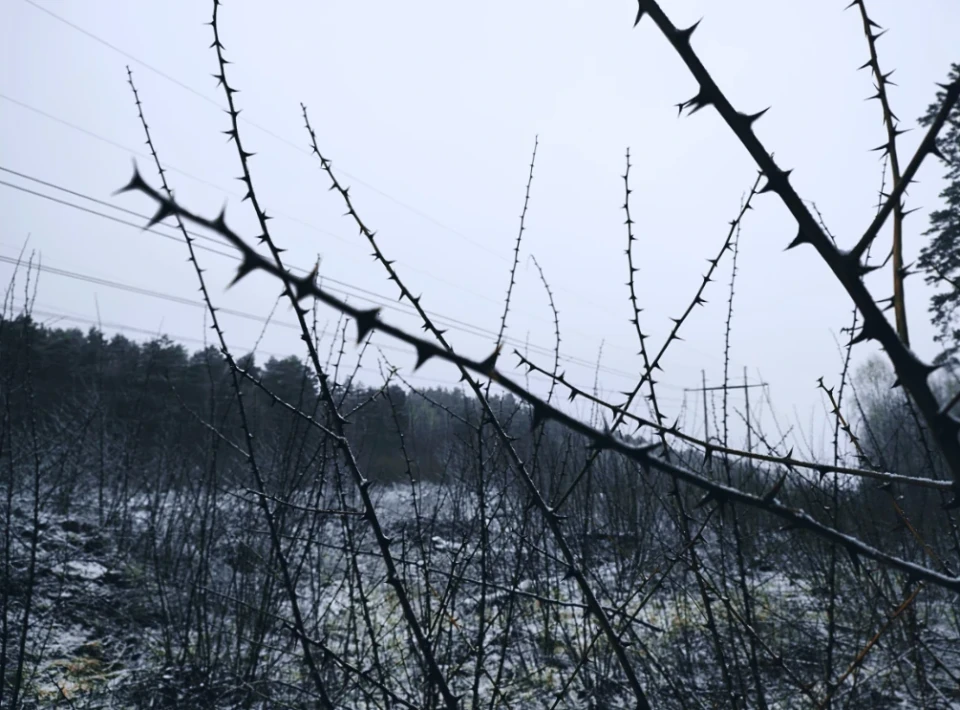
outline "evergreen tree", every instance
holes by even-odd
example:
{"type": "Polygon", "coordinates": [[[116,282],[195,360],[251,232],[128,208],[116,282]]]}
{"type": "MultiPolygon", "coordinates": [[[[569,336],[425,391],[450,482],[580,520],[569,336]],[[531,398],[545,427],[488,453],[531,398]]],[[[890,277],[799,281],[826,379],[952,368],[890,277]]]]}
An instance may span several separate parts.
{"type": "MultiPolygon", "coordinates": [[[[941,131],[937,145],[947,169],[946,177],[947,185],[940,195],[944,202],[944,207],[930,214],[930,228],[924,233],[931,238],[929,244],[922,249],[917,264],[919,269],[924,272],[926,283],[947,288],[931,297],[930,311],[933,316],[932,321],[941,330],[936,339],[945,350],[939,359],[955,358],[960,346],[960,328],[955,321],[956,310],[960,304],[960,104],[950,112],[945,128],[941,131]]],[[[919,121],[922,126],[930,126],[942,103],[945,91],[937,93],[937,101],[929,106],[926,113],[919,121]]],[[[960,64],[953,64],[949,81],[956,81],[960,75],[960,64]]]]}

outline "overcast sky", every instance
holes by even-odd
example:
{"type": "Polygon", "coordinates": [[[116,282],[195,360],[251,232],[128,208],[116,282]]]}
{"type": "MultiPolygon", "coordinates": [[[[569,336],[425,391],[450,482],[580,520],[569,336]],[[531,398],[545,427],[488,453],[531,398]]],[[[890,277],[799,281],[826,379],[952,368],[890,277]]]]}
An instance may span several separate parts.
{"type": "MultiPolygon", "coordinates": [[[[456,348],[475,357],[489,353],[498,327],[535,135],[540,142],[507,337],[520,349],[529,341],[535,361],[550,366],[554,322],[530,254],[542,265],[560,311],[563,365],[569,378],[590,389],[602,342],[600,388],[609,394],[633,388],[641,369],[628,298],[622,179],[625,149],[630,147],[641,324],[655,351],[693,296],[757,172],[750,158],[711,108],[678,120],[676,104],[697,92],[694,80],[649,18],[634,29],[635,3],[531,0],[477,3],[263,2],[228,0],[221,11],[221,32],[242,117],[241,126],[261,202],[274,217],[273,234],[293,265],[309,268],[319,254],[326,284],[360,304],[397,298],[308,149],[298,103],[306,102],[321,145],[407,283],[446,327],[456,348]]],[[[158,150],[179,200],[213,217],[226,200],[231,226],[254,236],[253,210],[241,202],[238,157],[221,132],[228,127],[209,25],[212,3],[193,0],[141,3],[98,0],[1,0],[0,5],[0,180],[123,219],[143,222],[108,205],[147,214],[151,202],[141,195],[110,196],[130,178],[132,157],[155,185],[125,73],[130,64],[158,150]],[[14,174],[10,170],[109,203],[103,206],[14,174]]],[[[664,10],[681,27],[704,17],[692,44],[736,108],[748,113],[772,106],[756,133],[844,245],[853,245],[875,212],[882,165],[873,149],[886,138],[868,72],[856,70],[869,56],[858,13],[839,0],[663,1],[664,10]]],[[[820,448],[827,423],[815,380],[839,381],[841,329],[850,323],[851,301],[810,246],[784,253],[796,225],[776,196],[763,195],[742,226],[731,345],[731,378],[766,382],[782,426],[803,428],[820,448]]],[[[25,242],[51,267],[195,301],[197,284],[182,244],[0,184],[0,256],[14,258],[25,242]]],[[[891,102],[904,127],[914,127],[957,56],[960,4],[953,0],[868,0],[870,14],[889,31],[879,42],[881,68],[895,71],[891,102]]],[[[85,329],[99,317],[106,332],[165,332],[194,350],[205,335],[202,309],[54,273],[43,273],[35,307],[42,320],[85,329]]],[[[689,432],[702,434],[702,405],[683,388],[721,384],[730,263],[728,253],[706,293],[707,307],[696,310],[667,354],[658,395],[669,417],[682,413],[689,432]]],[[[225,292],[235,261],[201,251],[217,305],[266,317],[277,299],[277,283],[260,274],[225,292]]],[[[915,259],[941,185],[942,165],[928,160],[907,204],[921,209],[906,222],[906,259],[915,259]]],[[[936,354],[927,312],[930,291],[917,276],[906,283],[913,348],[926,359],[936,354]]],[[[283,304],[261,342],[259,355],[302,354],[289,307],[283,304]]],[[[225,315],[227,339],[242,352],[257,342],[262,323],[225,315]]],[[[419,386],[456,382],[457,372],[445,363],[430,363],[410,379],[419,386]]],[[[387,358],[409,375],[413,354],[378,335],[387,358]]],[[[412,329],[418,326],[404,303],[385,311],[387,320],[412,329]]],[[[893,292],[888,269],[868,282],[879,299],[893,292]]],[[[901,163],[906,163],[922,133],[917,129],[900,137],[901,163]]],[[[775,427],[757,390],[750,406],[773,436],[775,427]]],[[[377,352],[369,352],[363,377],[377,382],[377,352]]],[[[320,323],[335,327],[336,313],[321,308],[320,323]]],[[[0,278],[7,283],[14,267],[3,261],[0,278]]],[[[863,347],[854,356],[861,363],[872,351],[863,347]]]]}

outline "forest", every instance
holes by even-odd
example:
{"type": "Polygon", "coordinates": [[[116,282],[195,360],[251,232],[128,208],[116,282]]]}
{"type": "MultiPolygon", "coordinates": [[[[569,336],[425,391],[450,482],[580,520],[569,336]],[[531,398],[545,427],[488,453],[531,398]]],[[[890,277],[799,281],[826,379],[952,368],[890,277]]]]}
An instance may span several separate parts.
{"type": "MultiPolygon", "coordinates": [[[[535,485],[549,501],[568,499],[564,541],[597,591],[597,599],[660,680],[659,706],[722,705],[738,693],[762,692],[770,707],[789,707],[798,693],[814,695],[826,663],[848,663],[868,647],[841,696],[846,707],[897,707],[906,700],[938,707],[936,696],[953,697],[953,673],[960,663],[956,593],[932,586],[901,607],[917,580],[861,558],[854,550],[789,531],[789,526],[755,509],[705,505],[702,495],[651,469],[644,474],[609,450],[596,456],[588,439],[551,421],[532,431],[533,408],[508,394],[485,399],[511,442],[509,455],[476,399],[461,390],[410,388],[387,374],[379,387],[361,385],[328,354],[324,366],[356,465],[366,477],[382,536],[391,541],[395,570],[387,570],[330,433],[317,378],[309,364],[293,356],[258,365],[250,354],[228,364],[215,346],[192,352],[164,337],[141,343],[98,331],[52,328],[24,315],[0,320],[4,423],[3,670],[22,708],[64,704],[171,707],[298,706],[316,698],[290,623],[291,607],[280,564],[296,583],[304,632],[316,654],[315,667],[336,706],[428,706],[439,701],[387,584],[390,573],[402,581],[417,619],[431,632],[434,657],[481,702],[521,707],[561,698],[575,706],[616,707],[625,687],[611,674],[616,652],[603,642],[548,531],[536,524],[526,488],[508,473],[512,454],[527,462],[535,485]],[[405,692],[423,694],[420,703],[392,690],[387,680],[398,667],[420,679],[405,692]],[[240,444],[248,434],[256,443],[262,490],[249,485],[249,457],[240,444]],[[275,552],[258,503],[268,501],[281,546],[275,552]],[[230,370],[243,374],[235,391],[230,370]]],[[[889,389],[890,369],[875,359],[853,376],[863,462],[921,480],[922,486],[807,471],[782,463],[775,445],[756,432],[772,461],[713,454],[693,445],[670,447],[674,460],[762,498],[775,489],[778,502],[916,565],[957,558],[959,537],[954,514],[943,509],[949,486],[927,487],[924,474],[944,468],[904,397],[889,389]]]]}

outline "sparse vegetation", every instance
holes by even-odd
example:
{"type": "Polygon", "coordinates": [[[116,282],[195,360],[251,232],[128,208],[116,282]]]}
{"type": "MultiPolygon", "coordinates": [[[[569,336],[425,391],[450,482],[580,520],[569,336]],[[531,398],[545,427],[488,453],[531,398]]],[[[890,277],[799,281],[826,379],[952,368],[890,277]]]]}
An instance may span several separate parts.
{"type": "MultiPolygon", "coordinates": [[[[222,2],[214,0],[211,27],[231,140],[258,235],[235,232],[227,217],[193,212],[188,194],[174,193],[149,127],[150,101],[127,75],[153,164],[141,162],[123,192],[147,197],[156,211],[149,224],[176,224],[207,310],[215,343],[193,352],[163,336],[139,343],[123,336],[47,327],[33,316],[40,266],[31,256],[17,263],[0,318],[0,624],[0,707],[143,708],[765,708],[960,708],[960,441],[953,409],[960,397],[953,374],[955,293],[934,301],[945,366],[937,370],[914,356],[907,329],[901,237],[904,192],[926,157],[939,157],[955,179],[956,148],[937,141],[958,131],[960,81],[956,68],[921,123],[927,130],[912,157],[897,152],[898,127],[877,53],[877,25],[858,1],[885,130],[883,187],[876,217],[858,240],[840,247],[752,130],[761,115],[735,110],[690,44],[695,27],[677,30],[655,0],[639,0],[637,22],[654,22],[698,82],[699,90],[683,109],[715,109],[760,168],[688,306],[662,344],[645,336],[638,291],[629,150],[623,176],[625,263],[621,266],[643,368],[634,387],[614,403],[560,371],[561,320],[547,276],[534,259],[555,331],[552,362],[506,349],[504,335],[521,256],[539,144],[534,143],[497,341],[482,358],[456,352],[362,214],[301,109],[320,178],[345,206],[346,217],[422,325],[422,337],[392,324],[380,310],[358,307],[325,287],[317,272],[295,275],[259,198],[221,33],[222,2]],[[739,239],[754,200],[768,192],[780,199],[799,225],[792,247],[814,247],[855,304],[841,372],[819,380],[830,414],[832,457],[807,461],[746,415],[750,443],[742,450],[731,441],[730,331],[734,328],[739,239]],[[235,282],[259,271],[279,281],[304,343],[300,355],[265,360],[231,350],[217,316],[221,284],[207,281],[194,229],[216,234],[240,255],[235,282]],[[663,414],[654,375],[708,293],[726,308],[725,378],[713,434],[700,439],[663,414]],[[462,389],[414,387],[376,344],[400,342],[422,363],[443,359],[462,376],[462,389]],[[864,280],[893,266],[892,323],[864,280]],[[354,347],[383,374],[379,382],[362,382],[343,355],[354,347]],[[321,351],[316,315],[323,308],[339,317],[334,346],[321,351]],[[545,396],[535,394],[504,362],[514,354],[528,374],[549,382],[545,396]],[[880,342],[888,358],[854,361],[855,347],[866,340],[880,342]],[[890,262],[870,258],[888,220],[893,235],[890,262]],[[565,405],[576,399],[594,408],[589,422],[565,405]]],[[[920,266],[953,285],[952,183],[920,266]]]]}

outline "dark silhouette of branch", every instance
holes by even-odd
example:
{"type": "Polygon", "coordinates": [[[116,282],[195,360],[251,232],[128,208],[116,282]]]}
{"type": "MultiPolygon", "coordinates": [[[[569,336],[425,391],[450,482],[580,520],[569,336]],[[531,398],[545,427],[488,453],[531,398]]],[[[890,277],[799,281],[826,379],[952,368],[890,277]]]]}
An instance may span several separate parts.
{"type": "MultiPolygon", "coordinates": [[[[314,282],[316,274],[311,273],[296,282],[283,278],[284,290],[297,316],[302,332],[301,338],[305,344],[320,384],[321,395],[330,411],[335,434],[333,440],[339,448],[362,499],[367,521],[377,540],[387,569],[387,581],[394,590],[403,611],[404,618],[414,636],[419,651],[428,668],[430,680],[440,691],[448,710],[457,710],[459,701],[452,691],[437,661],[431,644],[417,618],[406,590],[398,574],[390,549],[391,541],[384,532],[369,492],[370,482],[360,470],[343,429],[345,421],[338,411],[329,386],[328,378],[321,364],[304,317],[306,312],[299,304],[300,299],[299,284],[314,282]]],[[[289,274],[283,263],[280,249],[273,240],[267,224],[269,217],[262,208],[255,192],[248,163],[253,154],[244,150],[238,125],[239,112],[235,106],[234,95],[237,91],[228,83],[223,45],[220,39],[218,23],[218,11],[222,0],[214,0],[211,24],[214,35],[213,46],[216,50],[219,65],[218,84],[223,86],[232,126],[226,133],[235,144],[243,172],[241,179],[248,189],[244,200],[249,199],[258,219],[261,231],[258,240],[268,246],[277,274],[289,274]]],[[[242,275],[243,262],[237,278],[242,275]]]]}
{"type": "MultiPolygon", "coordinates": [[[[407,341],[416,347],[418,368],[435,355],[459,366],[462,381],[466,381],[476,396],[535,505],[540,511],[586,601],[612,646],[640,708],[650,708],[649,703],[621,640],[595,595],[585,575],[576,562],[573,552],[564,535],[561,524],[561,518],[540,493],[530,473],[491,408],[478,382],[468,374],[468,370],[487,374],[493,382],[504,385],[505,379],[497,374],[496,363],[501,351],[501,343],[497,342],[493,353],[477,368],[477,363],[457,355],[421,305],[419,296],[414,298],[393,267],[393,263],[384,256],[377,242],[375,233],[366,226],[355,209],[349,194],[349,189],[342,186],[332,169],[330,161],[322,155],[308,117],[306,107],[301,104],[306,128],[311,138],[311,147],[332,183],[331,189],[339,192],[347,207],[347,216],[351,217],[374,250],[374,258],[382,264],[401,291],[401,297],[407,297],[417,310],[423,323],[423,329],[433,334],[440,346],[418,338],[407,341]]],[[[361,312],[354,310],[353,316],[357,322],[359,339],[376,328],[395,336],[407,334],[398,329],[384,331],[385,324],[379,319],[379,309],[361,312]]],[[[534,397],[518,385],[510,383],[517,390],[512,392],[517,395],[523,393],[537,403],[533,408],[532,429],[545,422],[544,416],[558,411],[540,398],[534,397]]],[[[297,298],[323,292],[312,284],[298,282],[297,298]]],[[[525,218],[534,161],[532,160],[521,223],[525,218]]],[[[523,230],[522,223],[515,249],[517,254],[523,230]]],[[[505,327],[506,308],[500,328],[505,327]]],[[[234,234],[240,244],[244,241],[234,234]]]]}
{"type": "Polygon", "coordinates": [[[760,193],[773,192],[778,195],[798,223],[798,234],[788,248],[809,244],[813,246],[846,290],[862,314],[865,323],[855,341],[878,340],[890,357],[900,382],[915,400],[927,424],[934,433],[958,486],[952,505],[960,505],[960,421],[948,414],[942,414],[927,380],[937,367],[922,362],[905,344],[886,320],[861,278],[873,268],[860,263],[866,250],[916,174],[926,156],[939,153],[935,140],[953,107],[960,98],[960,78],[946,86],[943,104],[912,159],[903,172],[901,182],[893,188],[883,207],[854,248],[848,252],[841,252],[825,234],[789,182],[790,171],[781,169],[753,132],[753,124],[765,111],[750,116],[736,111],[712,78],[691,46],[690,39],[698,24],[682,30],[673,25],[656,0],[639,0],[635,25],[648,14],[700,84],[698,95],[681,104],[681,109],[688,107],[695,111],[709,105],[713,105],[762,171],[767,181],[760,193]]]}
{"type": "MultiPolygon", "coordinates": [[[[876,93],[868,99],[880,101],[883,120],[887,136],[886,142],[872,150],[883,151],[884,157],[888,159],[891,172],[893,189],[897,188],[902,180],[896,141],[897,137],[908,130],[898,128],[898,119],[890,107],[888,86],[893,85],[889,78],[894,71],[883,73],[880,68],[876,47],[877,41],[886,31],[868,16],[865,0],[853,0],[848,7],[857,6],[860,12],[864,33],[869,49],[870,57],[859,69],[870,67],[875,81],[876,93]]],[[[903,222],[905,215],[902,202],[898,200],[893,205],[893,242],[892,251],[894,291],[893,300],[897,331],[906,346],[910,346],[905,305],[904,280],[906,273],[903,262],[903,222]]]]}
{"type": "MultiPolygon", "coordinates": [[[[223,214],[212,220],[195,214],[149,186],[135,169],[133,177],[119,192],[136,191],[148,196],[159,205],[151,224],[177,214],[198,225],[216,232],[226,239],[240,251],[243,259],[234,282],[255,271],[264,271],[287,283],[298,301],[310,296],[355,318],[361,339],[374,329],[415,347],[418,366],[435,357],[487,377],[534,408],[537,422],[552,419],[592,441],[592,447],[612,450],[646,467],[653,467],[679,480],[702,489],[708,493],[709,499],[758,508],[786,520],[789,527],[808,530],[844,546],[858,554],[898,569],[919,580],[925,580],[951,590],[960,590],[960,579],[946,576],[876,549],[859,540],[820,523],[803,511],[790,508],[774,500],[765,500],[753,495],[712,481],[690,470],[659,459],[650,453],[660,445],[638,446],[625,442],[610,431],[600,431],[555,408],[511,380],[495,367],[495,356],[479,361],[438,346],[379,319],[378,309],[368,310],[358,309],[326,291],[308,279],[293,276],[259,254],[227,226],[223,214]]],[[[550,507],[546,520],[559,524],[560,516],[550,507]]]]}
{"type": "MultiPolygon", "coordinates": [[[[318,666],[306,638],[306,631],[295,583],[280,541],[280,529],[267,501],[265,482],[257,460],[255,445],[240,387],[237,364],[230,353],[204,278],[193,248],[194,239],[188,233],[181,217],[177,214],[176,221],[189,251],[189,260],[193,266],[200,285],[200,289],[220,345],[220,349],[230,368],[231,378],[243,429],[246,454],[257,489],[257,499],[267,523],[272,544],[280,566],[283,583],[294,617],[294,632],[302,647],[305,661],[323,706],[332,710],[334,706],[327,691],[318,666]]],[[[127,66],[128,82],[133,92],[140,120],[146,136],[146,141],[158,171],[165,195],[172,200],[172,194],[151,137],[138,93],[133,81],[132,71],[127,66]]]]}

